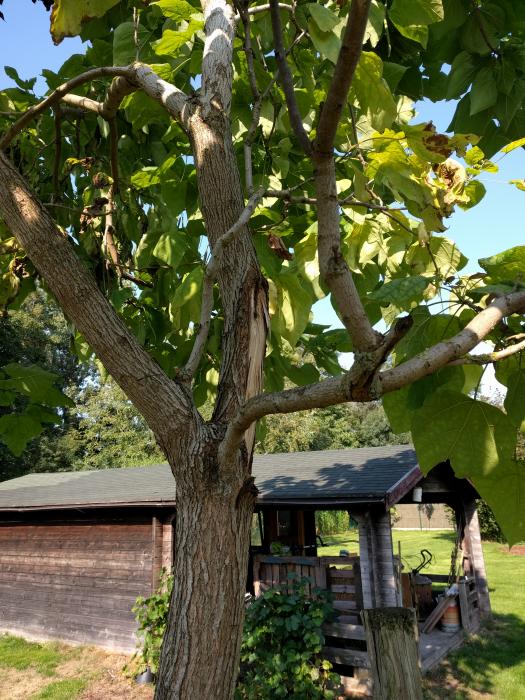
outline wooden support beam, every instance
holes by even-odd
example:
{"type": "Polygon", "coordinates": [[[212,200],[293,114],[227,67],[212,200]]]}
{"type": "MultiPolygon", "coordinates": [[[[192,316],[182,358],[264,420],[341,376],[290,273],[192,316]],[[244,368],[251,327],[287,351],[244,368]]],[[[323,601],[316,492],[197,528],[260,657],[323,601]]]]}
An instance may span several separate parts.
{"type": "Polygon", "coordinates": [[[162,566],[163,533],[162,523],[155,515],[152,519],[152,570],[151,589],[153,593],[156,590],[159,584],[159,578],[162,566]]]}
{"type": "Polygon", "coordinates": [[[475,500],[471,499],[463,502],[460,506],[460,516],[464,524],[463,535],[463,550],[466,556],[463,563],[464,572],[468,576],[472,576],[475,580],[479,603],[479,608],[481,617],[489,617],[491,614],[491,609],[489,592],[480,532],[479,523],[475,500]]]}
{"type": "Polygon", "coordinates": [[[422,700],[421,673],[419,667],[419,659],[415,611],[396,607],[385,607],[372,610],[363,610],[361,614],[365,629],[369,661],[372,675],[374,700],[422,700]]]}
{"type": "Polygon", "coordinates": [[[354,516],[359,525],[361,574],[363,597],[363,607],[367,609],[377,607],[396,607],[398,602],[390,518],[388,511],[371,510],[354,516]]]}

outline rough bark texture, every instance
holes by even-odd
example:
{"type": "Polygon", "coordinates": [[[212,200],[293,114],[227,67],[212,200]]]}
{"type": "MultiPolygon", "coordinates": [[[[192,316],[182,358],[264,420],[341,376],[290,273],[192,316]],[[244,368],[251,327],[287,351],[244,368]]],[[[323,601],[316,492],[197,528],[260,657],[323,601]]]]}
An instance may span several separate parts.
{"type": "Polygon", "coordinates": [[[202,442],[187,467],[186,474],[200,473],[200,478],[179,481],[176,488],[178,500],[174,566],[175,578],[167,630],[164,638],[159,676],[155,694],[155,700],[185,700],[191,698],[212,698],[216,700],[230,700],[233,696],[237,672],[244,612],[244,594],[246,583],[251,520],[256,493],[249,488],[237,490],[216,479],[217,461],[201,452],[202,442]]]}
{"type": "MultiPolygon", "coordinates": [[[[219,265],[218,279],[224,310],[223,352],[217,401],[213,418],[221,422],[229,420],[246,400],[260,391],[262,387],[262,368],[267,330],[267,304],[266,283],[260,271],[249,229],[246,225],[223,252],[219,265]]],[[[229,126],[223,115],[215,111],[205,120],[199,113],[193,117],[190,124],[201,205],[211,247],[239,218],[244,208],[244,199],[229,126]]],[[[253,448],[253,435],[249,435],[248,452],[253,448]]]]}

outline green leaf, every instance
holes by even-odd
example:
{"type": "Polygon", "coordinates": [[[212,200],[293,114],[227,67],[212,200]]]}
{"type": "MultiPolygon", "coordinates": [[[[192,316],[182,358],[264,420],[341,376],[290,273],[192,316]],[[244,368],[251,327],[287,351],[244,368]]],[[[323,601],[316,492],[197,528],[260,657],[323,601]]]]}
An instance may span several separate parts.
{"type": "Polygon", "coordinates": [[[448,459],[456,475],[461,478],[472,477],[477,474],[490,475],[502,461],[511,460],[514,454],[516,439],[515,429],[508,417],[496,407],[483,402],[474,400],[458,392],[439,390],[427,399],[422,407],[414,413],[412,421],[412,435],[420,466],[424,473],[448,459]]]}
{"type": "MultiPolygon", "coordinates": [[[[125,66],[136,60],[138,49],[135,42],[135,26],[133,22],[124,22],[116,27],[113,34],[113,64],[119,66],[125,66]]],[[[138,46],[139,48],[150,38],[150,32],[141,24],[138,28],[138,46]]]]}
{"type": "Polygon", "coordinates": [[[105,14],[108,10],[119,2],[119,0],[76,0],[73,2],[70,0],[55,0],[51,16],[51,34],[55,44],[60,43],[65,36],[75,36],[79,34],[84,23],[93,18],[100,17],[105,14]]]}
{"type": "Polygon", "coordinates": [[[420,25],[429,25],[443,20],[444,14],[442,0],[394,0],[389,11],[389,15],[391,20],[394,24],[403,26],[420,25]]]}
{"type": "Polygon", "coordinates": [[[520,282],[525,279],[525,246],[517,246],[490,257],[479,259],[479,264],[489,275],[492,281],[507,281],[520,282]]]}
{"type": "Polygon", "coordinates": [[[514,544],[525,540],[525,462],[512,460],[503,461],[488,477],[475,475],[472,479],[479,494],[490,506],[510,546],[514,544]]]}
{"type": "Polygon", "coordinates": [[[318,28],[322,32],[331,32],[340,22],[340,18],[330,10],[321,4],[313,3],[309,3],[307,6],[311,16],[318,28]]]}
{"type": "Polygon", "coordinates": [[[180,48],[195,37],[196,32],[202,29],[204,25],[203,21],[196,20],[192,19],[186,28],[175,31],[167,28],[163,33],[162,38],[152,44],[157,55],[164,56],[175,56],[180,48]]]}
{"type": "Polygon", "coordinates": [[[32,78],[28,80],[22,80],[19,75],[15,68],[8,66],[4,66],[4,70],[7,76],[11,78],[22,90],[32,90],[36,82],[36,78],[32,78]]]}
{"type": "Polygon", "coordinates": [[[459,202],[459,206],[463,209],[466,210],[478,204],[484,197],[486,193],[486,189],[483,183],[478,180],[471,180],[464,189],[464,193],[468,198],[468,202],[459,202]]]}
{"type": "Polygon", "coordinates": [[[328,59],[335,65],[337,62],[341,45],[341,41],[332,31],[326,32],[321,31],[313,19],[308,20],[308,26],[310,37],[315,48],[321,55],[323,57],[328,59]]]}
{"type": "Polygon", "coordinates": [[[55,375],[42,369],[36,365],[26,366],[16,363],[11,363],[1,368],[11,379],[0,380],[0,384],[2,388],[12,390],[29,397],[33,403],[42,403],[51,406],[74,406],[74,402],[53,386],[56,379],[55,375]]]}
{"type": "Polygon", "coordinates": [[[40,435],[43,430],[42,424],[30,417],[25,415],[15,414],[8,414],[0,417],[0,439],[9,449],[15,456],[20,456],[26,447],[30,440],[40,435]]]}
{"type": "Polygon", "coordinates": [[[372,0],[370,7],[369,15],[363,43],[370,42],[370,44],[374,49],[380,40],[384,30],[385,16],[385,6],[377,0],[372,0]]]}
{"type": "Polygon", "coordinates": [[[460,270],[466,265],[467,260],[458,249],[453,241],[444,237],[436,236],[432,236],[427,246],[422,246],[418,243],[414,244],[409,250],[406,257],[406,261],[410,266],[413,273],[424,274],[439,274],[441,278],[446,278],[460,270]]]}
{"type": "Polygon", "coordinates": [[[507,414],[514,424],[521,432],[525,433],[525,369],[510,375],[508,381],[508,388],[504,403],[504,407],[507,414]]]}
{"type": "Polygon", "coordinates": [[[492,66],[485,66],[476,73],[470,93],[470,99],[471,103],[470,110],[470,115],[472,116],[491,107],[496,103],[498,96],[498,89],[492,66]]]}
{"type": "Polygon", "coordinates": [[[525,137],[519,139],[512,142],[500,150],[504,153],[508,153],[520,147],[525,146],[525,137]]]}
{"type": "Polygon", "coordinates": [[[198,297],[200,303],[200,292],[202,287],[203,277],[203,270],[201,266],[193,268],[193,270],[185,275],[183,281],[177,288],[174,296],[172,300],[172,306],[175,308],[181,307],[189,303],[198,297]]]}
{"type": "Polygon", "coordinates": [[[157,5],[161,10],[164,16],[169,18],[178,22],[185,20],[190,20],[192,14],[198,13],[198,10],[184,0],[158,0],[150,4],[157,5]]]}
{"type": "Polygon", "coordinates": [[[371,293],[368,297],[381,303],[392,304],[399,308],[410,308],[411,305],[422,300],[423,294],[431,280],[429,278],[418,275],[411,277],[396,279],[386,283],[371,293]]]}
{"type": "Polygon", "coordinates": [[[390,126],[396,117],[397,107],[391,92],[386,82],[383,78],[383,67],[381,59],[375,53],[362,51],[351,88],[355,93],[361,107],[374,128],[381,132],[390,126]]]}
{"type": "Polygon", "coordinates": [[[181,231],[174,231],[174,232],[162,234],[159,238],[152,252],[154,258],[176,270],[182,259],[186,250],[185,242],[181,231]]]}
{"type": "Polygon", "coordinates": [[[418,43],[425,48],[427,47],[429,32],[427,26],[419,25],[410,25],[404,26],[394,23],[397,29],[402,35],[411,40],[418,43]]]}
{"type": "Polygon", "coordinates": [[[448,83],[446,96],[447,100],[459,98],[468,88],[476,75],[476,63],[474,57],[468,51],[462,51],[454,58],[448,78],[448,83]]]}

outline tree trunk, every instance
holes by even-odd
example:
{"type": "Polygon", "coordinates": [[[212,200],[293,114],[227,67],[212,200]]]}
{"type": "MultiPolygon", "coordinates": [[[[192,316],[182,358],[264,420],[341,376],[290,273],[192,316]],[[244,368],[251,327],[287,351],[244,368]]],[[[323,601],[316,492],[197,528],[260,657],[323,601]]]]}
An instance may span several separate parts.
{"type": "Polygon", "coordinates": [[[177,485],[177,515],[175,540],[174,585],[170,607],[168,624],[164,639],[155,700],[181,700],[212,698],[216,700],[232,700],[237,676],[244,610],[244,596],[246,584],[251,523],[255,497],[254,489],[233,488],[209,478],[206,490],[201,483],[197,489],[179,481],[177,485]]]}

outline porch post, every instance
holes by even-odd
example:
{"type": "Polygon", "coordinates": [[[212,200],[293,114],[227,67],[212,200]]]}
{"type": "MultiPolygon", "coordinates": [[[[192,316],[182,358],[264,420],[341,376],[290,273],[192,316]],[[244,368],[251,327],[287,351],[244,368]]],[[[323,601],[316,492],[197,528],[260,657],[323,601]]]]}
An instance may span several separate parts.
{"type": "Polygon", "coordinates": [[[362,584],[363,590],[363,605],[364,609],[378,607],[398,607],[398,601],[396,585],[391,527],[389,513],[382,510],[369,510],[355,516],[359,526],[360,554],[362,584]]]}
{"type": "Polygon", "coordinates": [[[491,613],[490,599],[483,552],[482,547],[478,516],[476,508],[476,503],[474,499],[462,502],[460,509],[464,524],[463,541],[463,548],[468,558],[464,559],[463,567],[466,574],[474,577],[479,601],[479,609],[482,617],[489,617],[491,613]]]}

